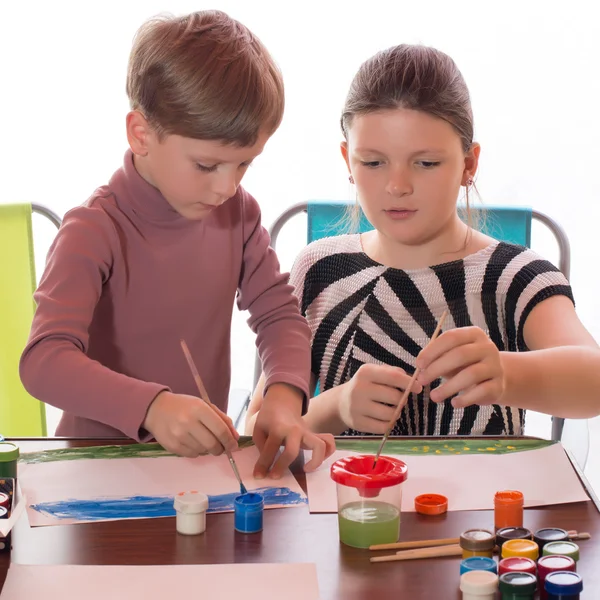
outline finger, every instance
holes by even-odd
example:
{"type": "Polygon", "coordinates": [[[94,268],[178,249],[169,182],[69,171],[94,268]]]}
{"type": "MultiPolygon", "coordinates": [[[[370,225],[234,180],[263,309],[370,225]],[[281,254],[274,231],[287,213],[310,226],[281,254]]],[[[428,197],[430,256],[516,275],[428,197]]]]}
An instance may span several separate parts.
{"type": "Polygon", "coordinates": [[[464,408],[471,405],[488,405],[497,403],[499,399],[499,393],[498,386],[495,380],[488,380],[479,385],[478,385],[471,390],[452,399],[452,404],[454,408],[464,408]]]}
{"type": "Polygon", "coordinates": [[[325,459],[329,458],[335,451],[336,449],[335,437],[331,434],[319,434],[320,437],[325,441],[326,445],[326,450],[325,459]]]}
{"type": "Polygon", "coordinates": [[[385,365],[369,365],[362,366],[358,371],[363,373],[359,378],[360,381],[364,378],[372,383],[393,388],[399,388],[405,390],[410,381],[411,377],[402,368],[385,365]]]}
{"type": "MultiPolygon", "coordinates": [[[[373,384],[367,388],[358,392],[363,396],[371,400],[396,406],[399,404],[410,382],[410,378],[406,377],[406,384],[400,389],[383,385],[373,384]]],[[[421,393],[423,389],[422,385],[415,381],[411,388],[411,393],[421,393]]]]}
{"type": "Polygon", "coordinates": [[[419,354],[416,361],[416,366],[420,369],[426,369],[432,362],[451,350],[452,348],[475,341],[479,333],[477,330],[483,332],[480,328],[474,327],[463,327],[446,331],[441,334],[424,348],[419,354]]]}
{"type": "Polygon", "coordinates": [[[202,452],[198,451],[196,443],[194,441],[191,445],[182,441],[175,440],[170,443],[166,444],[161,444],[168,451],[183,457],[192,458],[196,458],[200,454],[205,452],[205,448],[202,448],[202,452]]]}
{"type": "Polygon", "coordinates": [[[480,344],[470,343],[454,347],[444,354],[430,363],[428,367],[420,372],[417,379],[421,384],[426,385],[439,378],[444,377],[448,378],[452,372],[460,371],[466,367],[482,360],[486,356],[484,355],[485,349],[480,344]]]}
{"type": "Polygon", "coordinates": [[[240,436],[236,429],[232,420],[229,416],[214,405],[211,406],[225,423],[227,425],[236,441],[239,440],[240,436]]]}
{"type": "Polygon", "coordinates": [[[198,421],[194,423],[191,423],[186,437],[182,439],[182,442],[197,452],[197,455],[207,453],[217,457],[225,451],[224,447],[210,430],[205,425],[198,421]]]}
{"type": "Polygon", "coordinates": [[[266,476],[273,463],[283,441],[283,436],[270,432],[265,441],[254,469],[254,477],[257,479],[262,479],[266,476]]]}
{"type": "Polygon", "coordinates": [[[303,429],[299,427],[294,429],[285,437],[285,448],[271,469],[270,477],[273,479],[278,479],[282,477],[284,473],[299,454],[303,435],[303,429]]]}
{"type": "MultiPolygon", "coordinates": [[[[221,453],[224,450],[230,452],[236,450],[238,446],[236,438],[232,434],[231,430],[227,422],[227,417],[217,409],[209,405],[205,405],[204,409],[198,416],[198,422],[202,424],[212,435],[222,447],[221,453]]],[[[206,440],[210,443],[210,447],[205,442],[205,445],[211,454],[215,454],[214,442],[211,440],[206,440]]]]}
{"type": "Polygon", "coordinates": [[[260,453],[263,449],[267,439],[267,435],[260,425],[260,412],[256,419],[257,420],[253,429],[252,436],[253,441],[260,453]]]}
{"type": "Polygon", "coordinates": [[[373,419],[368,417],[365,417],[357,421],[357,430],[372,434],[383,435],[387,430],[389,422],[382,421],[373,419]]]}
{"type": "Polygon", "coordinates": [[[308,431],[303,437],[302,446],[312,450],[312,454],[311,458],[304,466],[304,472],[312,472],[322,464],[326,457],[326,452],[327,448],[325,440],[316,434],[308,431]]]}
{"type": "Polygon", "coordinates": [[[388,423],[392,419],[397,408],[398,401],[394,406],[388,406],[376,401],[369,401],[363,408],[363,415],[364,417],[388,423]]]}
{"type": "Polygon", "coordinates": [[[460,371],[457,375],[441,384],[440,386],[431,391],[430,397],[433,402],[441,402],[450,397],[467,390],[471,387],[479,385],[484,382],[493,378],[493,374],[485,363],[479,362],[460,371]]]}

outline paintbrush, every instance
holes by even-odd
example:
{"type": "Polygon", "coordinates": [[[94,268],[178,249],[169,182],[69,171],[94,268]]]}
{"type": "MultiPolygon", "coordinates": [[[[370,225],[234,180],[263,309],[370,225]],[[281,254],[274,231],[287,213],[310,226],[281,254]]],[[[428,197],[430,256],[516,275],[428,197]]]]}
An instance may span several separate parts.
{"type": "MultiPolygon", "coordinates": [[[[373,470],[374,470],[382,450],[388,438],[390,433],[393,428],[406,401],[414,383],[420,371],[420,368],[415,368],[415,370],[404,393],[391,418],[375,457],[373,465],[373,470]]],[[[448,314],[446,309],[442,314],[435,330],[427,346],[436,339],[440,332],[444,321],[448,314]]]]}
{"type": "MultiPolygon", "coordinates": [[[[209,406],[214,407],[211,401],[197,369],[185,340],[181,339],[180,342],[183,352],[193,376],[200,395],[200,398],[206,402],[209,406]]],[[[240,490],[242,494],[249,493],[243,482],[236,464],[231,452],[227,451],[226,452],[230,463],[237,480],[240,486],[240,490]]]]}

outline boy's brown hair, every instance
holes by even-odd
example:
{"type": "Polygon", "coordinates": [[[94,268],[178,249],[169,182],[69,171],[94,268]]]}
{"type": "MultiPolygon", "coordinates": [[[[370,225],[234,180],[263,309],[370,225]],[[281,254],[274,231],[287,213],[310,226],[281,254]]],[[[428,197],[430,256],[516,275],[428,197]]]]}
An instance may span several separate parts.
{"type": "Polygon", "coordinates": [[[284,91],[281,73],[263,44],[247,27],[220,11],[199,11],[183,17],[157,17],[145,23],[136,34],[129,60],[126,90],[132,110],[139,110],[160,136],[175,134],[191,138],[222,141],[242,146],[253,146],[261,132],[274,133],[282,119],[284,107],[284,91]]]}

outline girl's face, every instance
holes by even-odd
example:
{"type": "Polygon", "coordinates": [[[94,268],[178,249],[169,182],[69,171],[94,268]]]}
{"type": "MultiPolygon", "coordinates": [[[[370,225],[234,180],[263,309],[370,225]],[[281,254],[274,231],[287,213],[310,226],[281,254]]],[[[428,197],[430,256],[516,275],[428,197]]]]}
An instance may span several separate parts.
{"type": "Polygon", "coordinates": [[[454,225],[456,217],[456,206],[459,190],[475,174],[480,148],[476,143],[465,156],[460,137],[449,123],[423,112],[407,109],[387,109],[377,112],[356,116],[350,125],[347,141],[342,143],[342,152],[357,188],[359,201],[367,218],[380,234],[404,245],[420,245],[432,240],[454,225]]]}

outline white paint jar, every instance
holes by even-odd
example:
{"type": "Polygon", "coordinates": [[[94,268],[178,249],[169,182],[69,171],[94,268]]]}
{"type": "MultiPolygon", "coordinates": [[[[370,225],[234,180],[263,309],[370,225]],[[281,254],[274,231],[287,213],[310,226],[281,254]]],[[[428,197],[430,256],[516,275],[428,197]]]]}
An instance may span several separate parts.
{"type": "Polygon", "coordinates": [[[177,532],[186,535],[195,535],[203,533],[206,527],[206,513],[209,503],[207,495],[196,491],[190,491],[188,492],[180,492],[174,498],[174,506],[176,513],[176,526],[177,532]]]}
{"type": "Polygon", "coordinates": [[[468,571],[461,576],[460,581],[460,588],[463,600],[495,600],[498,587],[498,576],[494,573],[487,571],[468,571]]]}

